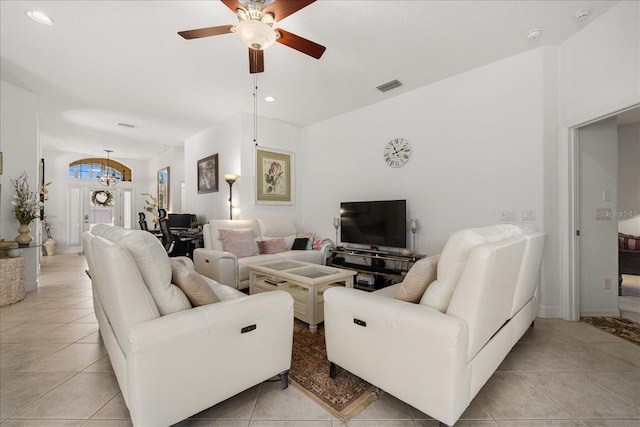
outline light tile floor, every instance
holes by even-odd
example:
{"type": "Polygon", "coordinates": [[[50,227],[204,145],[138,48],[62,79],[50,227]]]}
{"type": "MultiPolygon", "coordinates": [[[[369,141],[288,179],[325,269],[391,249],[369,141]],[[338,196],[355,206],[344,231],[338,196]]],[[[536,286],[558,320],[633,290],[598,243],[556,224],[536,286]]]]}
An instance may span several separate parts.
{"type": "MultiPolygon", "coordinates": [[[[129,416],[98,332],[98,325],[93,314],[90,283],[84,272],[85,258],[75,253],[42,258],[39,289],[28,294],[24,301],[0,309],[0,427],[131,426],[129,416]]],[[[457,426],[585,426],[640,427],[640,347],[603,332],[585,323],[539,318],[534,326],[515,347],[463,415],[457,426]]],[[[178,426],[261,427],[337,427],[343,424],[292,386],[282,392],[277,382],[265,382],[181,422],[178,426]]],[[[383,392],[381,397],[347,425],[354,427],[381,427],[438,426],[437,421],[383,392]]]]}

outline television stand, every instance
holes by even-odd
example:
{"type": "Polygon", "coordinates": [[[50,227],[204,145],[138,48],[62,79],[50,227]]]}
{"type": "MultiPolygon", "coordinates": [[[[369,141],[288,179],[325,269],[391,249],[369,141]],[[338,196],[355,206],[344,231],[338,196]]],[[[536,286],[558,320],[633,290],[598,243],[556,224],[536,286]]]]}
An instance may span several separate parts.
{"type": "Polygon", "coordinates": [[[346,252],[359,253],[365,253],[377,255],[386,255],[390,253],[387,251],[381,251],[377,249],[355,248],[346,247],[342,249],[342,250],[346,252]]]}
{"type": "Polygon", "coordinates": [[[358,283],[358,279],[357,275],[353,288],[369,291],[373,291],[402,281],[408,271],[415,262],[425,257],[425,255],[412,254],[408,255],[403,255],[399,253],[356,248],[337,248],[332,250],[332,254],[327,263],[329,265],[346,269],[354,270],[364,275],[372,275],[375,279],[373,284],[367,283],[358,283]]]}

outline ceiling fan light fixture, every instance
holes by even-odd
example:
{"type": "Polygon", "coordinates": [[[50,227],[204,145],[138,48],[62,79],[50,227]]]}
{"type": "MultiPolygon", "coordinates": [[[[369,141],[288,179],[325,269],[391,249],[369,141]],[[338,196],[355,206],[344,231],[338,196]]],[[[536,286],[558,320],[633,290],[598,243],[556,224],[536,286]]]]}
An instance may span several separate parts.
{"type": "Polygon", "coordinates": [[[236,33],[243,44],[252,49],[259,50],[263,50],[272,45],[276,40],[276,33],[271,26],[258,20],[247,20],[239,23],[236,27],[236,33]]]}

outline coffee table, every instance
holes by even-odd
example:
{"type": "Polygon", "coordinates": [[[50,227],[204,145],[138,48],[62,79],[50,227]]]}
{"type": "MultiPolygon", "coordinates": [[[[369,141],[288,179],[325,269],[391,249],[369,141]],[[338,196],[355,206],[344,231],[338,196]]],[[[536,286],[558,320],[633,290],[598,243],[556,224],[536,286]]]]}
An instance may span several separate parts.
{"type": "Polygon", "coordinates": [[[314,334],[317,330],[317,325],[324,320],[324,307],[323,292],[330,287],[342,285],[353,288],[353,278],[358,272],[338,268],[297,261],[284,260],[249,266],[250,284],[250,294],[278,290],[282,290],[291,294],[294,299],[294,317],[309,324],[309,331],[314,334]],[[282,283],[272,284],[267,281],[277,282],[282,280],[282,283]]]}

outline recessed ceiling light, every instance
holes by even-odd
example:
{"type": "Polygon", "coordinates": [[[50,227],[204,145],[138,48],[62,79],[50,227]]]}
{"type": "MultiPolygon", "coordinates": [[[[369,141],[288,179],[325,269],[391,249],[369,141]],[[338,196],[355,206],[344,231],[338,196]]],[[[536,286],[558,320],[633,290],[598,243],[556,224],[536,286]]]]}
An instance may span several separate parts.
{"type": "Polygon", "coordinates": [[[534,40],[538,39],[541,35],[542,31],[543,30],[535,28],[537,29],[533,29],[526,33],[526,38],[529,40],[534,40]]]}
{"type": "Polygon", "coordinates": [[[592,10],[593,9],[587,8],[586,9],[582,9],[578,11],[574,14],[574,19],[577,21],[581,21],[586,19],[590,14],[592,10]]]}
{"type": "Polygon", "coordinates": [[[277,99],[273,96],[267,96],[263,99],[267,102],[275,102],[276,100],[277,99]]]}
{"type": "Polygon", "coordinates": [[[26,14],[29,18],[39,23],[47,25],[53,25],[54,21],[48,16],[42,12],[30,10],[26,12],[26,14]]]}

